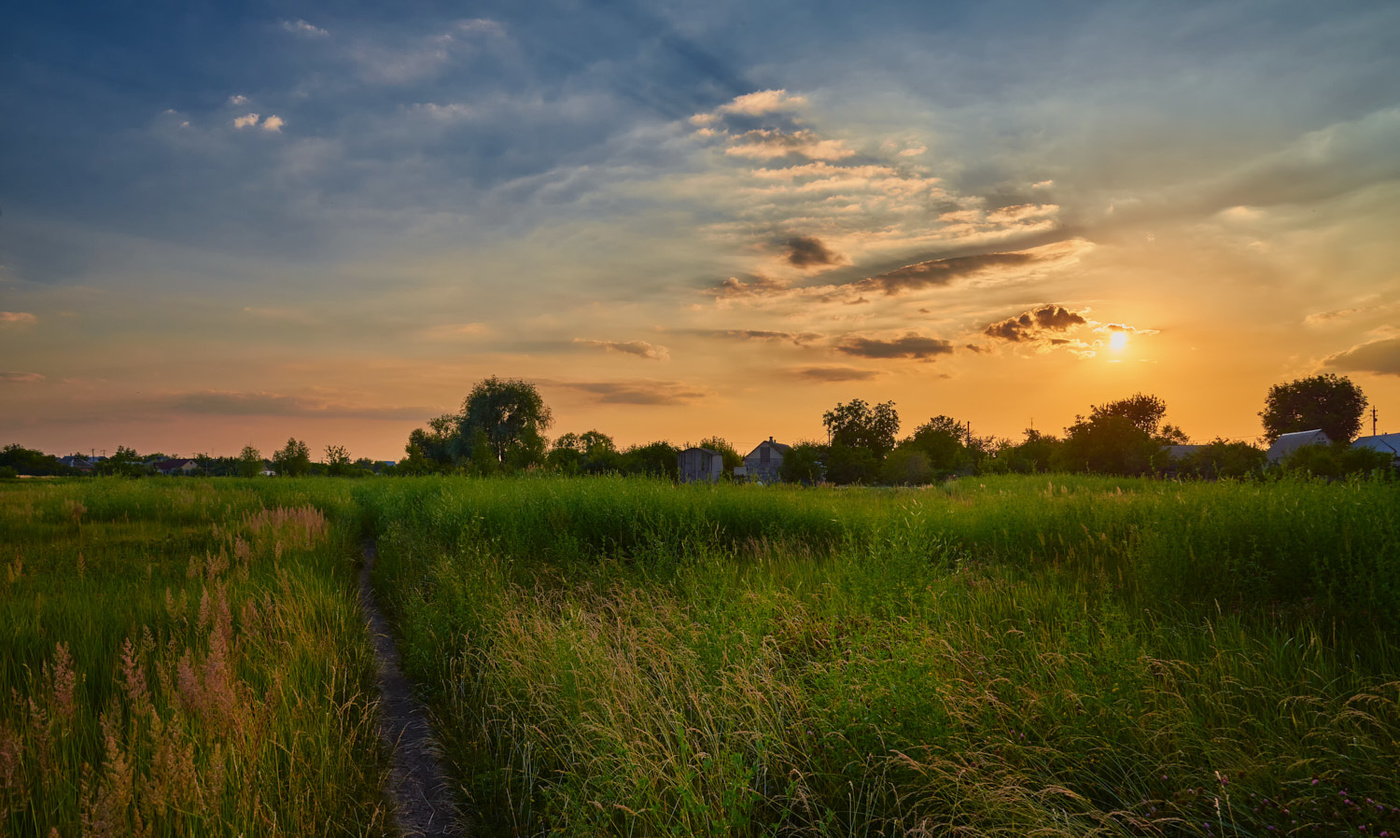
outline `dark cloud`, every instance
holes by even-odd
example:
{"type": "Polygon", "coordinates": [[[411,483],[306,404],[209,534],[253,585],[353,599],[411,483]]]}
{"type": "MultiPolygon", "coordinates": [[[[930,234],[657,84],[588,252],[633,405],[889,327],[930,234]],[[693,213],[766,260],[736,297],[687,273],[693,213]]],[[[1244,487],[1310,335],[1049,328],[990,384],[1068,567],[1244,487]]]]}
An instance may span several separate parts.
{"type": "Polygon", "coordinates": [[[836,346],[837,351],[853,356],[876,359],[888,359],[907,358],[921,360],[927,360],[942,354],[949,354],[953,352],[952,342],[936,338],[909,334],[904,337],[888,340],[855,337],[847,338],[836,346]]]}
{"type": "Polygon", "coordinates": [[[1048,305],[1033,312],[1037,325],[1044,329],[1062,331],[1076,325],[1084,325],[1088,322],[1082,315],[1068,310],[1060,306],[1048,305]]]}
{"type": "Polygon", "coordinates": [[[838,382],[870,380],[880,375],[880,371],[868,370],[845,366],[826,366],[824,367],[812,367],[795,370],[794,373],[797,377],[813,381],[824,382],[838,382]]]}
{"type": "Polygon", "coordinates": [[[1323,366],[1346,371],[1375,373],[1375,374],[1400,376],[1400,337],[1392,337],[1364,343],[1326,358],[1323,362],[1323,366]]]}
{"type": "Polygon", "coordinates": [[[8,372],[0,372],[0,383],[37,383],[42,381],[46,378],[42,374],[30,372],[6,371],[8,372]]]}
{"type": "Polygon", "coordinates": [[[893,295],[932,286],[944,286],[959,278],[994,268],[1020,266],[1042,258],[1027,252],[1008,252],[971,255],[924,261],[862,280],[859,285],[867,285],[888,295],[893,295]]]}
{"type": "MultiPolygon", "coordinates": [[[[1039,340],[1046,337],[1043,333],[1047,331],[1064,331],[1075,326],[1086,325],[1088,321],[1081,314],[1053,304],[1048,304],[1044,306],[987,326],[983,329],[983,334],[989,337],[1010,342],[1021,342],[1039,340]]],[[[1050,339],[1051,344],[1064,342],[1050,339]]]]}
{"type": "Polygon", "coordinates": [[[841,260],[840,256],[832,252],[818,239],[814,237],[795,237],[785,243],[788,250],[787,259],[789,263],[796,267],[802,268],[838,264],[841,260]]]}
{"type": "Polygon", "coordinates": [[[690,389],[678,382],[647,381],[607,382],[580,382],[560,383],[556,385],[562,387],[594,395],[599,403],[649,406],[686,405],[704,397],[704,393],[690,389]]]}

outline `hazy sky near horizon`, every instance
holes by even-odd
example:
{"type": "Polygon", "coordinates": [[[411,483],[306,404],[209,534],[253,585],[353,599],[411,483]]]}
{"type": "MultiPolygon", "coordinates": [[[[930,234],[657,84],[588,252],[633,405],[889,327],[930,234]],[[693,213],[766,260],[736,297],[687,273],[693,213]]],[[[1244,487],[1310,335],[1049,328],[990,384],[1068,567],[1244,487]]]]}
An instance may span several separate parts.
{"type": "Polygon", "coordinates": [[[821,412],[849,398],[897,402],[905,433],[937,413],[972,421],[974,432],[1018,438],[1026,426],[1057,433],[1091,405],[1143,391],[1166,399],[1169,419],[1197,440],[1256,437],[1268,386],[1321,371],[1350,375],[1381,413],[1381,430],[1400,430],[1400,5],[1394,2],[1092,2],[788,3],[560,2],[531,3],[61,3],[5,9],[0,28],[0,439],[59,453],[125,445],[170,453],[233,453],[249,442],[269,453],[290,436],[395,460],[412,428],[457,407],[475,382],[492,374],[535,381],[557,417],[551,435],[597,428],[625,443],[723,436],[738,445],[821,437],[821,412]]]}

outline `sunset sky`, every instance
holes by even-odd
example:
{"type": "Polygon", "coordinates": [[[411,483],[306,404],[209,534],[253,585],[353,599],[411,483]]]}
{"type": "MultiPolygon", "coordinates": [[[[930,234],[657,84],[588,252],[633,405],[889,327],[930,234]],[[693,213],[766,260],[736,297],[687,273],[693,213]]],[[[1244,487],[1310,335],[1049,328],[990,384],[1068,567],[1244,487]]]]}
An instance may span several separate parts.
{"type": "Polygon", "coordinates": [[[491,374],[534,381],[557,418],[550,436],[599,428],[622,444],[722,435],[745,451],[770,435],[787,442],[822,437],[821,414],[842,400],[896,401],[905,433],[937,413],[971,421],[974,433],[1019,438],[1027,425],[1056,434],[1092,405],[1141,391],[1159,396],[1192,440],[1255,439],[1269,386],[1320,371],[1350,375],[1379,410],[1381,431],[1400,427],[1400,2],[687,2],[545,2],[28,3],[0,11],[0,438],[57,453],[130,447],[176,454],[233,454],[250,442],[268,455],[291,436],[373,458],[398,459],[410,430],[458,406],[475,382],[491,374]]]}

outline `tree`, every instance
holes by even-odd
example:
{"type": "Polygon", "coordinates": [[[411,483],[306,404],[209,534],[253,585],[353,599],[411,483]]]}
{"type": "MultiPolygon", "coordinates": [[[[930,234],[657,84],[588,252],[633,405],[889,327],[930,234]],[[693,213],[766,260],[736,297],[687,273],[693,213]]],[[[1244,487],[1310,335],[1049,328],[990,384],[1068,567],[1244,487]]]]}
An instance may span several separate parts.
{"type": "Polygon", "coordinates": [[[96,469],[99,474],[133,477],[143,476],[150,473],[150,469],[134,449],[119,445],[115,454],[98,464],[96,469]]]}
{"type": "Polygon", "coordinates": [[[1244,478],[1262,473],[1267,463],[1266,452],[1246,442],[1232,442],[1218,438],[1181,459],[1178,464],[1178,473],[1192,475],[1207,479],[1232,478],[1244,478]]]}
{"type": "Polygon", "coordinates": [[[823,415],[823,422],[828,432],[833,449],[838,446],[853,449],[862,449],[871,453],[877,464],[893,449],[900,424],[894,401],[871,406],[859,398],[845,404],[839,403],[834,408],[823,415]]]}
{"type": "Polygon", "coordinates": [[[273,468],[280,476],[303,476],[310,472],[311,466],[310,452],[307,444],[292,437],[280,451],[273,453],[272,460],[273,468]]]}
{"type": "Polygon", "coordinates": [[[1150,436],[1156,436],[1167,408],[1163,400],[1155,396],[1138,393],[1133,396],[1093,407],[1090,416],[1090,421],[1111,416],[1121,417],[1129,421],[1132,425],[1150,436]]]}
{"type": "Polygon", "coordinates": [[[1361,389],[1345,376],[1328,373],[1300,379],[1271,387],[1267,395],[1265,409],[1259,414],[1265,429],[1265,437],[1271,444],[1285,433],[1322,429],[1333,442],[1350,443],[1358,433],[1367,400],[1361,389]]]}
{"type": "Polygon", "coordinates": [[[825,479],[825,471],[824,462],[827,456],[827,448],[819,443],[806,441],[793,444],[784,455],[780,475],[784,482],[811,484],[819,483],[825,479]]]}
{"type": "Polygon", "coordinates": [[[250,444],[245,446],[240,453],[238,460],[239,464],[239,475],[245,477],[257,477],[263,469],[263,461],[260,451],[250,444]]]}
{"type": "Polygon", "coordinates": [[[1125,475],[1138,475],[1152,470],[1163,449],[1160,443],[1127,416],[1118,414],[1101,414],[1085,421],[1081,416],[1075,424],[1066,429],[1066,436],[1056,453],[1056,467],[1067,471],[1090,472],[1125,475]]]}
{"type": "Polygon", "coordinates": [[[924,485],[930,483],[936,474],[931,464],[929,456],[922,450],[907,441],[896,447],[887,457],[881,469],[881,476],[885,482],[894,485],[924,485]]]}
{"type": "Polygon", "coordinates": [[[973,460],[973,453],[965,443],[966,433],[965,426],[957,420],[941,414],[919,426],[904,444],[924,454],[930,468],[943,472],[953,472],[970,467],[973,460]]]}
{"type": "Polygon", "coordinates": [[[484,442],[498,464],[521,467],[543,460],[545,445],[543,433],[553,423],[552,414],[533,384],[517,379],[503,380],[494,376],[478,383],[465,400],[458,427],[458,436],[468,443],[468,455],[476,462],[480,461],[475,447],[484,442]]]}
{"type": "Polygon", "coordinates": [[[635,445],[627,449],[621,456],[620,470],[624,473],[664,477],[674,480],[678,478],[678,457],[680,450],[667,442],[660,441],[642,445],[635,445]]]}
{"type": "Polygon", "coordinates": [[[720,454],[723,462],[723,470],[725,475],[732,477],[735,467],[743,465],[744,457],[729,443],[724,438],[713,436],[701,440],[698,447],[711,450],[720,454]]]}
{"type": "Polygon", "coordinates": [[[352,461],[347,448],[341,445],[327,445],[325,449],[325,458],[326,472],[331,476],[346,476],[353,470],[352,461]]]}

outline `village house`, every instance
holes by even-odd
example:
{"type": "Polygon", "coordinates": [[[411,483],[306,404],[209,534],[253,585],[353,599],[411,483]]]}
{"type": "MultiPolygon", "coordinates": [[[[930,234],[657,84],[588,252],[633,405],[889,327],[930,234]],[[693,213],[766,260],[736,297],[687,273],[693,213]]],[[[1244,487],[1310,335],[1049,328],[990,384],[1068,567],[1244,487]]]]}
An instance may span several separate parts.
{"type": "Polygon", "coordinates": [[[723,477],[723,458],[720,453],[706,448],[692,447],[681,452],[678,456],[678,479],[679,483],[706,482],[717,482],[723,477]]]}
{"type": "Polygon", "coordinates": [[[767,440],[762,442],[748,455],[744,459],[744,473],[749,480],[764,483],[782,482],[781,472],[784,455],[791,450],[790,446],[777,442],[771,437],[767,440]]]}
{"type": "Polygon", "coordinates": [[[1400,433],[1389,433],[1358,438],[1350,447],[1355,448],[1366,448],[1388,454],[1392,457],[1392,466],[1400,469],[1400,433]]]}
{"type": "Polygon", "coordinates": [[[172,458],[159,461],[154,464],[154,468],[158,473],[168,476],[190,476],[198,473],[200,469],[197,460],[185,458],[172,458]]]}

